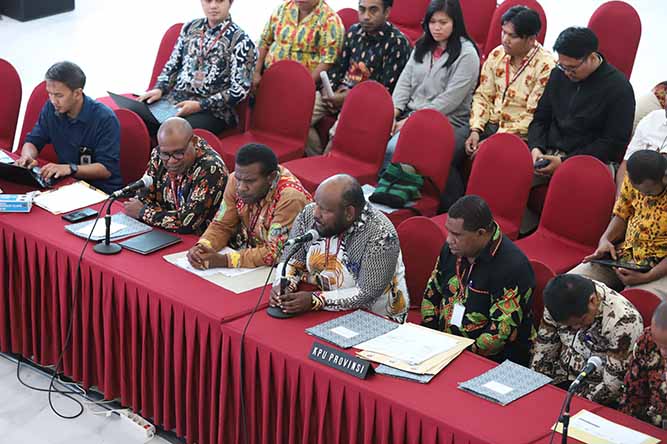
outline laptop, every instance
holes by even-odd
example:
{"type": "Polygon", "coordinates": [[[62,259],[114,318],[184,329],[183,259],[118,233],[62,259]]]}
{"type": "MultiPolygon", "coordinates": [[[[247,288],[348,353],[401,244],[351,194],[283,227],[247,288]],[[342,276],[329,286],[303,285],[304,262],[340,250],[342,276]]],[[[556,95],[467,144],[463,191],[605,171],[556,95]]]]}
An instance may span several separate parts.
{"type": "Polygon", "coordinates": [[[142,118],[147,124],[151,125],[158,126],[170,117],[174,117],[178,112],[178,108],[166,100],[162,99],[156,102],[150,104],[107,91],[109,95],[118,107],[130,110],[134,112],[142,118]]]}
{"type": "Polygon", "coordinates": [[[167,247],[182,241],[180,237],[161,231],[150,231],[150,232],[125,240],[118,244],[124,248],[134,252],[146,255],[167,247]]]}
{"type": "Polygon", "coordinates": [[[31,168],[24,168],[17,165],[0,162],[0,176],[4,180],[15,183],[43,189],[52,187],[56,181],[52,179],[46,180],[40,176],[40,168],[35,166],[31,168]]]}

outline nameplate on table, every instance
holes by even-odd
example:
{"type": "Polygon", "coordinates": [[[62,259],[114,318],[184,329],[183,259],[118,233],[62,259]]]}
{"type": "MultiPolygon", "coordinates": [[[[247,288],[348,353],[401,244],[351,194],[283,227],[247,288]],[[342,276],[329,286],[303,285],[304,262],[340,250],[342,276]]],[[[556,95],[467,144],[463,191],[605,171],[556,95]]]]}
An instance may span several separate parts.
{"type": "Polygon", "coordinates": [[[310,359],[330,367],[361,379],[366,379],[372,372],[372,367],[370,362],[351,355],[345,352],[315,341],[309,354],[310,359]]]}

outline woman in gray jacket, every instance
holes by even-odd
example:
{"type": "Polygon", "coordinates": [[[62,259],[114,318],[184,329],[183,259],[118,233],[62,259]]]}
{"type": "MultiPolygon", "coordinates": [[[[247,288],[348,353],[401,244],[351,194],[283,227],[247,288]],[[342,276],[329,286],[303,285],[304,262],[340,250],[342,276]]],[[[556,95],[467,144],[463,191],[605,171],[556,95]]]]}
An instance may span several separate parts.
{"type": "MultiPolygon", "coordinates": [[[[480,62],[477,48],[467,33],[460,5],[458,0],[432,0],[428,8],[423,22],[424,34],[417,42],[414,50],[398,81],[393,94],[395,113],[394,134],[388,144],[383,170],[391,160],[400,130],[410,114],[418,110],[430,108],[438,111],[445,115],[453,126],[456,141],[453,166],[458,166],[465,158],[464,143],[469,131],[469,117],[473,94],[478,82],[480,62]]],[[[447,183],[448,190],[455,185],[461,190],[450,190],[456,194],[463,194],[463,183],[455,168],[450,168],[450,176],[456,176],[447,183]]]]}

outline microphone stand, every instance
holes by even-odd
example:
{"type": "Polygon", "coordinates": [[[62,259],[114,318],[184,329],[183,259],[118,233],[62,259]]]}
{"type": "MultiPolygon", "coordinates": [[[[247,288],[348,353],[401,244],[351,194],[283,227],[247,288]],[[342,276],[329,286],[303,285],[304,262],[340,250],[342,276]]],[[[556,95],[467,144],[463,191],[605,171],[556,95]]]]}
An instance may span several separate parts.
{"type": "Polygon", "coordinates": [[[98,243],[93,249],[96,253],[106,255],[111,255],[116,254],[120,252],[122,248],[121,246],[115,243],[110,243],[111,211],[111,207],[116,198],[112,194],[108,199],[107,211],[105,217],[105,237],[104,241],[98,243]]]}
{"type": "MultiPolygon", "coordinates": [[[[299,249],[305,244],[298,244],[290,253],[284,262],[284,265],[281,271],[280,284],[280,295],[284,294],[289,282],[286,277],[286,269],[288,264],[291,259],[299,249]]],[[[280,307],[276,306],[269,306],[267,309],[267,314],[273,318],[282,319],[291,318],[297,315],[294,313],[285,313],[280,307]]]]}
{"type": "Polygon", "coordinates": [[[568,391],[566,397],[564,406],[563,411],[558,421],[563,424],[561,435],[562,435],[561,444],[567,444],[568,439],[568,435],[570,416],[570,406],[572,398],[574,394],[574,391],[568,391]]]}

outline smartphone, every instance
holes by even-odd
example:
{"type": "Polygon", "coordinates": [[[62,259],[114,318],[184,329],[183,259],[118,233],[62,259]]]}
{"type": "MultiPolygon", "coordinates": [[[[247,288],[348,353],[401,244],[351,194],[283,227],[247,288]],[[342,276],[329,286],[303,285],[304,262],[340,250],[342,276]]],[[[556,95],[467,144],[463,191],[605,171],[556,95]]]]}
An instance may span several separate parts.
{"type": "Polygon", "coordinates": [[[79,222],[95,216],[99,213],[97,211],[90,208],[83,208],[85,209],[78,210],[62,215],[62,219],[63,219],[71,223],[79,222]]]}
{"type": "Polygon", "coordinates": [[[551,161],[549,159],[545,159],[543,158],[538,160],[537,160],[534,165],[534,169],[541,169],[549,165],[551,161]]]}

